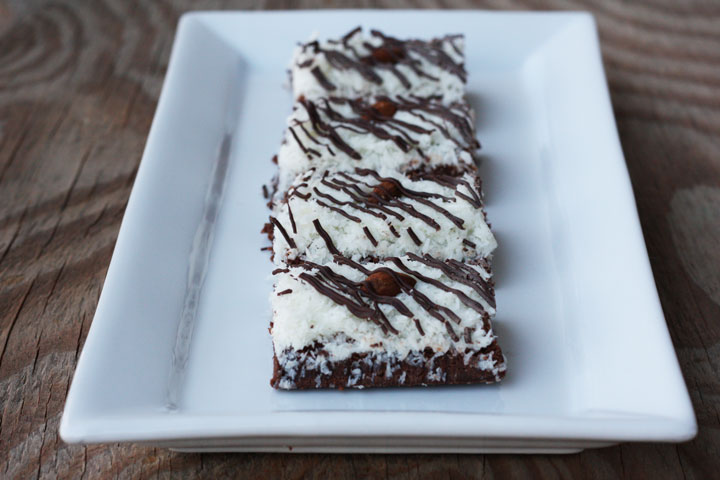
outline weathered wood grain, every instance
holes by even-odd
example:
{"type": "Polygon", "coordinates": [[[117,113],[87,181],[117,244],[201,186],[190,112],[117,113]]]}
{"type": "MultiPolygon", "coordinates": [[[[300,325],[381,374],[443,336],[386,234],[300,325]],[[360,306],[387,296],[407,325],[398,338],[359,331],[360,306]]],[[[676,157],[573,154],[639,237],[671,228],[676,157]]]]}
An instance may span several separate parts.
{"type": "Polygon", "coordinates": [[[284,2],[68,0],[0,0],[0,478],[74,478],[217,477],[310,478],[573,478],[714,478],[720,465],[720,1],[526,0],[489,0],[483,3],[461,0],[385,0],[361,3],[318,1],[284,2]],[[65,445],[57,436],[58,423],[77,357],[89,327],[160,90],[178,16],[187,9],[328,7],[333,6],[419,7],[526,9],[582,9],[594,11],[599,24],[608,81],[658,290],[701,427],[695,441],[679,445],[628,444],[569,456],[389,455],[178,454],[146,447],[122,445],[82,447],[65,445]]]}

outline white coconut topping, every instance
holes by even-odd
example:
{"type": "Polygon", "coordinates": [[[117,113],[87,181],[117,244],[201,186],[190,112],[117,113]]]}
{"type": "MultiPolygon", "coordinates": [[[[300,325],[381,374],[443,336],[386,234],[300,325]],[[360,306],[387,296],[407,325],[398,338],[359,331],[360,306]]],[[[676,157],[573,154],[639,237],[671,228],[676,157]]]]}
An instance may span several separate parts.
{"type": "MultiPolygon", "coordinates": [[[[318,269],[294,266],[276,276],[276,286],[271,298],[273,313],[272,335],[276,355],[291,349],[297,351],[317,343],[322,345],[330,362],[346,359],[354,353],[384,353],[403,360],[410,352],[421,352],[427,347],[438,353],[450,352],[453,348],[459,352],[478,351],[493,342],[493,330],[486,330],[480,313],[463,302],[457,292],[449,292],[419,279],[413,288],[436,304],[447,308],[459,317],[460,323],[451,320],[440,310],[445,322],[433,316],[408,293],[402,291],[394,297],[404,304],[413,315],[408,317],[390,305],[380,304],[379,308],[398,333],[384,332],[382,327],[370,320],[354,316],[347,307],[336,302],[299,277],[303,273],[317,276],[318,269]],[[453,340],[444,322],[449,323],[458,338],[453,340]],[[466,327],[469,333],[471,342],[466,341],[466,327]],[[415,325],[414,318],[418,321],[423,333],[415,325]]],[[[401,262],[410,269],[460,292],[481,305],[491,317],[496,312],[474,288],[450,278],[440,269],[403,257],[401,262]]],[[[367,278],[364,273],[351,266],[329,262],[328,266],[335,273],[355,282],[361,282],[367,278]]],[[[370,271],[383,267],[401,271],[394,263],[388,261],[363,265],[370,271]]],[[[491,276],[482,266],[469,266],[485,279],[491,276]]]]}
{"type": "Polygon", "coordinates": [[[410,252],[421,255],[428,254],[436,258],[462,260],[490,256],[496,247],[496,241],[485,220],[483,211],[469,199],[479,198],[473,175],[466,174],[461,177],[462,182],[455,185],[439,183],[431,179],[413,181],[401,173],[385,170],[378,177],[368,174],[352,173],[344,174],[320,172],[298,178],[291,188],[287,203],[280,203],[276,209],[275,216],[295,245],[292,249],[284,236],[276,230],[273,245],[275,262],[279,264],[300,257],[316,263],[326,263],[334,258],[326,242],[318,232],[315,221],[326,231],[334,246],[343,256],[358,260],[368,257],[402,256],[410,252]],[[411,195],[402,194],[383,205],[370,204],[358,199],[372,198],[370,193],[389,178],[396,179],[411,195]],[[355,185],[358,190],[346,188],[338,189],[347,184],[355,185]],[[408,209],[422,215],[424,219],[411,215],[408,209]],[[410,232],[414,233],[420,244],[416,243],[410,232]]]}
{"type": "MultiPolygon", "coordinates": [[[[312,99],[331,95],[343,97],[358,97],[380,95],[394,96],[411,94],[421,97],[440,96],[445,103],[460,101],[464,95],[465,82],[456,74],[429,61],[427,57],[411,50],[407,53],[416,67],[401,62],[393,66],[410,86],[404,85],[400,78],[394,73],[392,68],[374,68],[373,72],[380,78],[380,82],[373,82],[353,68],[339,68],[327,59],[326,51],[338,52],[354,61],[363,62],[363,58],[371,55],[374,49],[383,43],[382,38],[360,31],[345,42],[334,40],[317,40],[313,38],[308,42],[297,47],[294,53],[291,64],[292,85],[295,98],[302,96],[308,99],[312,99]],[[334,88],[329,89],[323,86],[313,72],[315,68],[319,69],[322,75],[334,88]]],[[[449,36],[430,42],[422,42],[428,49],[436,49],[446,55],[457,64],[464,64],[464,38],[460,36],[449,36]]]]}
{"type": "MultiPolygon", "coordinates": [[[[327,103],[323,100],[315,103],[321,121],[332,127],[339,138],[358,154],[360,158],[354,158],[338,147],[328,138],[315,129],[306,108],[298,103],[287,121],[288,128],[277,156],[278,166],[278,193],[283,194],[297,176],[313,168],[320,170],[331,168],[337,171],[351,171],[359,167],[377,170],[386,169],[405,171],[421,167],[428,168],[443,166],[453,166],[464,168],[473,164],[473,155],[478,146],[475,142],[469,144],[458,129],[437,111],[411,110],[398,110],[392,118],[393,126],[388,126],[387,122],[377,122],[378,126],[394,136],[401,136],[395,128],[402,128],[412,140],[408,151],[404,151],[393,138],[381,138],[367,131],[357,128],[345,121],[330,117],[325,106],[329,105],[333,112],[344,119],[359,119],[360,115],[347,103],[327,103]],[[417,127],[419,131],[409,131],[406,126],[417,127]]],[[[474,124],[472,111],[466,103],[449,106],[436,106],[465,120],[471,129],[474,124]]]]}

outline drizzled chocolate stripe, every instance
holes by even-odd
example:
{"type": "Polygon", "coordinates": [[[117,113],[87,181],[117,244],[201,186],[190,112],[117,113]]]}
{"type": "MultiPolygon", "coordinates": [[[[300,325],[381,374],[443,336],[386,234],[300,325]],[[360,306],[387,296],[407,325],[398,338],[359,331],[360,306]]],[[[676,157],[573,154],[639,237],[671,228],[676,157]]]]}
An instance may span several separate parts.
{"type": "MultiPolygon", "coordinates": [[[[362,191],[357,185],[358,181],[341,171],[339,174],[357,183],[351,184],[335,179],[330,180],[324,179],[323,184],[334,188],[333,183],[340,186],[341,190],[355,198],[358,198],[346,190],[349,188],[352,189],[360,195],[366,196],[365,203],[372,199],[372,206],[401,220],[405,220],[403,216],[389,209],[385,206],[397,208],[426,223],[435,229],[440,231],[440,226],[436,221],[424,214],[419,212],[411,205],[397,199],[387,200],[384,199],[373,191],[367,193],[362,191]]],[[[460,223],[462,226],[462,220],[455,217],[460,223]]],[[[393,179],[398,184],[397,180],[393,179]]]]}
{"type": "Polygon", "coordinates": [[[359,271],[368,277],[372,272],[359,263],[354,261],[349,258],[342,256],[335,256],[333,259],[337,264],[349,266],[359,271]]]}
{"type": "MultiPolygon", "coordinates": [[[[391,177],[384,177],[374,170],[366,168],[355,168],[355,174],[365,177],[370,176],[380,183],[385,182],[392,182],[404,196],[415,199],[420,198],[426,199],[431,198],[435,198],[450,202],[455,200],[453,198],[436,193],[430,192],[424,192],[410,189],[404,186],[398,179],[391,177]]],[[[345,172],[338,172],[338,174],[348,179],[349,180],[358,182],[358,180],[345,172]]],[[[374,186],[366,182],[361,182],[371,187],[374,186]]]]}
{"type": "Polygon", "coordinates": [[[292,127],[288,127],[289,130],[296,142],[303,152],[307,155],[313,155],[320,156],[320,153],[316,150],[305,147],[304,145],[299,138],[292,127]]]}
{"type": "MultiPolygon", "coordinates": [[[[355,282],[333,271],[330,267],[304,261],[300,266],[307,271],[300,274],[299,278],[303,279],[320,293],[328,297],[336,303],[347,307],[356,316],[370,320],[379,325],[386,332],[397,333],[379,307],[380,304],[386,304],[391,306],[404,316],[412,317],[412,313],[405,304],[396,298],[378,295],[367,289],[360,289],[361,283],[355,282]],[[314,275],[306,272],[313,269],[317,271],[314,275]]],[[[413,297],[417,304],[432,316],[444,324],[449,336],[457,343],[460,339],[448,319],[457,324],[461,323],[460,317],[447,307],[434,303],[425,295],[418,291],[407,281],[395,271],[386,267],[378,267],[375,271],[384,271],[391,275],[404,292],[413,297]]],[[[485,328],[489,332],[489,316],[482,306],[465,295],[462,291],[448,286],[439,281],[425,276],[407,267],[399,258],[391,257],[386,259],[394,263],[401,271],[435,287],[454,294],[465,304],[480,314],[485,328]]],[[[334,260],[337,264],[350,266],[367,276],[373,273],[361,264],[341,255],[335,255],[334,260]]],[[[472,340],[472,330],[463,330],[463,338],[472,340]]],[[[434,262],[444,263],[428,256],[432,268],[440,268],[434,262]]],[[[417,319],[412,318],[420,334],[425,334],[417,319]]],[[[464,284],[471,280],[465,279],[464,284]]]]}
{"type": "Polygon", "coordinates": [[[317,107],[314,103],[300,98],[299,103],[305,108],[314,130],[318,134],[329,139],[338,149],[344,152],[350,157],[358,160],[361,159],[360,154],[353,149],[344,141],[333,127],[322,120],[317,107]]]}
{"type": "Polygon", "coordinates": [[[441,270],[446,276],[458,282],[473,288],[492,308],[496,307],[494,296],[494,290],[486,280],[476,271],[467,265],[455,260],[447,260],[447,263],[436,259],[429,255],[425,255],[421,257],[409,251],[408,258],[423,264],[427,266],[441,270]]]}
{"type": "Polygon", "coordinates": [[[453,341],[458,342],[460,339],[449,322],[445,322],[445,327],[453,341]]]}
{"type": "MultiPolygon", "coordinates": [[[[432,316],[445,323],[446,319],[439,313],[441,312],[457,324],[461,323],[460,317],[447,307],[439,305],[433,302],[425,295],[413,288],[403,288],[406,293],[410,294],[418,304],[432,316]]],[[[456,289],[449,287],[434,279],[430,279],[410,269],[397,257],[391,257],[384,259],[392,262],[405,273],[451,293],[455,294],[463,301],[460,295],[464,296],[466,300],[474,301],[468,297],[462,292],[456,289]]],[[[333,260],[337,263],[347,265],[360,271],[366,275],[372,273],[360,264],[342,256],[335,256],[333,260]]],[[[396,275],[392,270],[385,267],[382,267],[376,270],[388,271],[398,283],[407,287],[402,277],[396,275]]],[[[487,314],[480,303],[475,302],[471,307],[483,315],[483,319],[487,314]]]]}
{"type": "MultiPolygon", "coordinates": [[[[363,207],[360,202],[364,204],[367,202],[367,194],[357,187],[357,185],[349,184],[336,179],[328,180],[324,177],[321,183],[338,191],[342,191],[352,198],[356,203],[351,205],[357,209],[356,205],[361,205],[358,209],[367,213],[374,214],[374,216],[385,219],[384,215],[381,216],[369,208],[367,207],[363,207]]],[[[404,216],[380,204],[377,204],[372,207],[380,210],[386,214],[390,215],[401,221],[404,220],[404,216]]]]}
{"type": "Polygon", "coordinates": [[[313,192],[317,195],[334,203],[343,206],[351,204],[351,202],[341,201],[331,195],[321,191],[317,187],[313,187],[313,192]]]}
{"type": "Polygon", "coordinates": [[[474,205],[478,208],[482,207],[482,199],[478,192],[465,180],[461,178],[456,179],[461,185],[465,186],[472,196],[474,201],[474,205]]]}
{"type": "Polygon", "coordinates": [[[387,317],[382,311],[377,301],[374,301],[374,306],[376,311],[378,315],[390,332],[397,335],[400,332],[392,326],[387,317]]]}
{"type": "MultiPolygon", "coordinates": [[[[302,123],[296,123],[296,126],[300,128],[308,139],[309,139],[314,143],[321,146],[325,147],[332,156],[335,156],[334,152],[330,146],[321,142],[309,133],[308,131],[302,123]]],[[[312,170],[314,171],[314,167],[312,170]]]]}
{"type": "MultiPolygon", "coordinates": [[[[424,282],[434,286],[439,289],[456,295],[461,302],[470,308],[481,314],[487,312],[483,306],[483,305],[467,296],[465,293],[460,290],[450,287],[435,279],[426,276],[418,272],[407,267],[399,258],[392,257],[387,260],[393,261],[392,262],[405,273],[413,276],[424,282]]],[[[419,257],[415,254],[415,258],[408,256],[414,260],[419,257]]],[[[427,265],[431,267],[435,265],[427,265]]],[[[437,261],[439,263],[443,262],[437,261]]]]}
{"type": "MultiPolygon", "coordinates": [[[[384,96],[376,97],[382,101],[393,101],[397,106],[398,110],[405,111],[418,118],[432,125],[444,136],[455,143],[459,147],[465,149],[478,149],[480,145],[476,138],[470,109],[466,104],[456,103],[446,106],[436,101],[419,99],[414,101],[399,94],[394,100],[384,96]],[[445,125],[452,125],[460,135],[459,139],[449,131],[445,125]],[[437,118],[431,120],[428,115],[437,118]]],[[[402,124],[398,119],[390,118],[389,123],[402,124]]]]}
{"type": "Polygon", "coordinates": [[[335,85],[329,81],[322,71],[317,66],[311,69],[312,74],[323,88],[329,91],[332,91],[336,89],[335,85]]]}
{"type": "Polygon", "coordinates": [[[367,226],[365,226],[364,225],[363,230],[365,234],[368,238],[374,247],[377,247],[378,243],[371,233],[367,226]]]}
{"type": "MultiPolygon", "coordinates": [[[[381,96],[377,100],[392,104],[399,111],[403,111],[430,125],[431,129],[390,116],[382,115],[367,100],[332,97],[314,102],[303,98],[299,98],[299,103],[306,110],[312,131],[311,135],[303,125],[304,134],[315,143],[327,146],[330,154],[335,155],[327,144],[320,142],[317,138],[324,138],[341,151],[358,160],[363,157],[345,141],[338,131],[344,129],[355,133],[372,135],[380,140],[391,141],[401,150],[406,153],[414,148],[421,157],[426,158],[419,146],[419,139],[415,136],[431,134],[434,130],[439,132],[458,147],[471,153],[480,146],[475,137],[470,111],[456,103],[448,107],[431,100],[410,100],[401,96],[394,99],[381,96]],[[346,116],[334,109],[331,104],[351,106],[352,115],[346,116]],[[452,125],[456,133],[451,132],[445,125],[452,125]]],[[[300,140],[292,129],[291,133],[304,153],[320,155],[316,151],[310,151],[300,140]]]]}
{"type": "MultiPolygon", "coordinates": [[[[435,303],[422,293],[406,284],[403,278],[398,276],[393,270],[383,267],[376,270],[382,270],[391,274],[394,280],[403,287],[403,291],[411,295],[416,302],[429,314],[438,320],[443,323],[447,323],[447,319],[443,315],[443,314],[457,324],[461,323],[461,318],[450,309],[444,306],[435,303]]],[[[340,261],[340,257],[335,256],[335,261],[344,263],[354,268],[358,269],[366,275],[370,273],[369,271],[356,262],[344,258],[340,261]]]]}
{"type": "Polygon", "coordinates": [[[297,230],[296,225],[294,218],[291,208],[289,200],[287,203],[287,207],[289,219],[291,223],[292,231],[293,229],[293,234],[297,234],[297,230]]]}
{"type": "Polygon", "coordinates": [[[455,43],[455,39],[462,38],[462,35],[458,34],[453,34],[455,35],[447,35],[445,38],[451,46],[456,54],[462,57],[463,53],[460,49],[459,49],[455,43]]]}
{"type": "Polygon", "coordinates": [[[449,258],[448,263],[456,267],[458,271],[450,271],[449,276],[457,281],[462,282],[465,277],[469,283],[468,283],[492,308],[496,308],[496,303],[494,293],[494,289],[490,282],[482,277],[478,272],[469,266],[455,260],[449,258]]]}
{"type": "MultiPolygon", "coordinates": [[[[422,68],[419,58],[425,59],[428,63],[457,76],[465,83],[466,73],[463,64],[455,62],[450,56],[443,51],[442,45],[446,41],[457,54],[462,55],[454,42],[457,36],[447,36],[428,42],[417,40],[401,41],[392,37],[387,36],[376,30],[371,30],[371,35],[381,40],[380,45],[374,45],[364,42],[363,47],[371,53],[366,56],[361,56],[358,51],[349,44],[349,40],[362,30],[357,28],[340,38],[344,47],[351,51],[352,57],[334,49],[325,49],[320,46],[318,41],[308,42],[302,46],[303,50],[311,49],[316,54],[324,54],[327,61],[334,67],[340,70],[354,70],[364,78],[372,83],[383,84],[382,78],[377,74],[376,70],[389,70],[405,88],[410,88],[411,84],[403,73],[398,70],[397,65],[403,65],[409,68],[417,75],[438,82],[439,78],[430,74],[422,68]]],[[[331,90],[315,73],[315,69],[310,70],[324,89],[331,90]]],[[[301,68],[308,68],[310,64],[304,63],[297,65],[301,68]]],[[[328,41],[328,43],[337,44],[337,41],[328,41]]]]}
{"type": "MultiPolygon", "coordinates": [[[[388,140],[393,141],[403,152],[409,152],[416,143],[407,132],[402,131],[402,136],[394,135],[390,133],[381,126],[387,118],[379,115],[368,103],[362,103],[363,107],[357,117],[345,117],[331,107],[329,102],[338,103],[343,103],[343,100],[352,101],[336,97],[322,100],[324,106],[319,108],[331,121],[339,123],[337,128],[345,128],[358,133],[368,133],[373,135],[382,140],[388,140]]],[[[416,126],[412,126],[412,129],[418,129],[417,133],[430,133],[432,132],[416,126]]],[[[357,102],[364,102],[361,99],[357,102]]],[[[387,122],[383,125],[388,126],[387,122]]]]}
{"type": "Polygon", "coordinates": [[[408,226],[407,231],[409,235],[413,241],[417,246],[421,246],[423,244],[422,243],[415,233],[410,226],[409,228],[408,226]]]}
{"type": "Polygon", "coordinates": [[[341,209],[330,205],[320,200],[316,200],[317,204],[324,207],[336,212],[341,215],[354,222],[359,223],[361,222],[361,219],[355,216],[349,214],[341,209]]]}
{"type": "Polygon", "coordinates": [[[458,324],[461,323],[460,317],[448,308],[431,301],[427,296],[416,290],[412,290],[413,299],[426,311],[432,316],[441,322],[446,324],[447,320],[440,312],[444,313],[449,318],[454,322],[458,324]]]}
{"type": "MultiPolygon", "coordinates": [[[[360,290],[360,283],[351,280],[333,271],[329,267],[315,264],[311,262],[305,262],[302,267],[308,269],[316,269],[317,273],[313,275],[303,271],[298,277],[304,280],[320,293],[326,296],[338,304],[347,307],[355,316],[372,321],[380,326],[384,333],[391,332],[395,334],[399,333],[390,323],[380,308],[379,304],[386,304],[391,306],[404,316],[411,317],[412,313],[398,298],[378,295],[369,290],[360,290]],[[366,303],[366,298],[371,304],[366,303]]],[[[408,288],[403,279],[398,279],[399,283],[404,290],[408,288]]],[[[348,265],[355,266],[351,260],[345,259],[348,265]]]]}
{"type": "Polygon", "coordinates": [[[335,246],[331,238],[321,225],[318,219],[313,220],[313,224],[315,228],[318,233],[324,240],[329,251],[334,255],[340,255],[340,253],[335,246]]]}
{"type": "MultiPolygon", "coordinates": [[[[371,215],[377,218],[385,219],[387,218],[384,214],[376,212],[356,202],[343,202],[328,194],[318,192],[319,196],[320,196],[329,200],[332,202],[342,206],[347,205],[351,206],[356,209],[363,212],[371,215]]],[[[329,182],[323,177],[321,183],[337,191],[344,191],[342,187],[333,184],[329,182]]],[[[348,194],[351,198],[363,201],[359,197],[348,194]]]]}
{"type": "Polygon", "coordinates": [[[382,79],[374,70],[370,65],[361,61],[352,58],[336,50],[321,50],[324,54],[327,60],[332,66],[341,70],[346,70],[353,69],[359,73],[362,77],[371,82],[379,85],[383,83],[382,79]]]}
{"type": "Polygon", "coordinates": [[[269,218],[273,224],[280,232],[288,244],[292,248],[297,248],[297,247],[293,239],[289,236],[287,232],[280,222],[275,217],[271,216],[269,218]]]}
{"type": "MultiPolygon", "coordinates": [[[[391,177],[381,177],[378,173],[373,170],[367,169],[356,169],[357,174],[365,176],[371,175],[377,180],[381,182],[389,182],[396,186],[396,187],[401,194],[417,202],[427,206],[442,214],[462,230],[463,228],[464,220],[454,215],[447,210],[427,199],[430,198],[438,198],[447,201],[453,201],[455,199],[438,194],[413,190],[404,187],[399,180],[391,177]]],[[[372,185],[368,182],[360,181],[344,172],[338,172],[338,174],[352,181],[358,182],[373,188],[379,187],[377,185],[372,185]]],[[[387,203],[394,206],[392,202],[387,203]]],[[[414,214],[412,215],[421,218],[414,214]]]]}
{"type": "Polygon", "coordinates": [[[303,271],[298,277],[308,283],[320,293],[326,296],[338,304],[344,306],[357,317],[369,319],[374,319],[376,315],[373,309],[368,307],[367,305],[356,302],[333,289],[326,286],[320,278],[311,275],[303,271]]]}
{"type": "Polygon", "coordinates": [[[379,206],[387,205],[388,206],[397,208],[422,221],[436,230],[440,230],[440,225],[435,220],[428,216],[417,211],[413,206],[401,201],[397,199],[394,199],[387,201],[372,191],[370,196],[375,200],[375,204],[379,206]]]}
{"type": "Polygon", "coordinates": [[[359,26],[358,26],[343,36],[341,38],[343,44],[347,44],[348,41],[356,34],[361,32],[363,27],[359,26]]]}
{"type": "MultiPolygon", "coordinates": [[[[373,29],[370,34],[383,40],[383,45],[387,48],[400,46],[405,48],[406,50],[413,51],[419,54],[429,62],[457,76],[464,82],[467,80],[467,74],[462,63],[457,63],[441,49],[441,42],[447,39],[447,36],[430,42],[415,40],[402,41],[385,35],[381,32],[373,29]]],[[[457,38],[456,36],[451,38],[457,38]]]]}
{"type": "Polygon", "coordinates": [[[464,332],[464,338],[466,343],[468,344],[472,344],[472,337],[473,329],[470,327],[465,327],[464,332]]]}
{"type": "Polygon", "coordinates": [[[465,180],[459,177],[455,177],[448,175],[442,175],[429,173],[420,177],[426,180],[432,180],[439,184],[449,187],[455,187],[455,195],[465,200],[476,208],[482,208],[482,199],[476,190],[465,180]],[[472,196],[471,197],[461,192],[457,189],[458,184],[465,186],[472,196]]]}
{"type": "MultiPolygon", "coordinates": [[[[363,42],[363,47],[368,51],[372,52],[369,56],[361,57],[353,48],[353,52],[356,58],[362,58],[364,62],[372,64],[375,68],[380,69],[389,70],[400,82],[406,88],[410,88],[411,84],[405,75],[396,68],[395,63],[401,61],[403,56],[403,52],[396,49],[395,50],[385,49],[381,47],[377,48],[367,42],[363,42]]],[[[420,71],[420,77],[425,74],[412,64],[411,65],[414,71],[420,71]]]]}
{"type": "Polygon", "coordinates": [[[302,193],[295,191],[294,191],[288,196],[296,196],[306,201],[311,198],[311,194],[309,193],[302,193]]]}

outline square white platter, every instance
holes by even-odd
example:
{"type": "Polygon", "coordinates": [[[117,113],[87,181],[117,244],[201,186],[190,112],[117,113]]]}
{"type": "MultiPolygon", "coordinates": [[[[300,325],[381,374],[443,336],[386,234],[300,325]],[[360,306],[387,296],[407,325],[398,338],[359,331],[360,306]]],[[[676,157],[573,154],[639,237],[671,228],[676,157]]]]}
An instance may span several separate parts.
{"type": "Polygon", "coordinates": [[[520,13],[452,11],[344,11],[193,13],[182,17],[160,100],[91,329],[77,368],[60,427],[61,438],[70,443],[139,442],[190,450],[370,452],[568,452],[625,441],[684,441],[696,435],[696,422],[660,306],[613,117],[593,17],[584,13],[520,13]],[[293,45],[316,31],[325,36],[340,36],[359,24],[394,36],[426,38],[447,33],[465,33],[469,99],[476,110],[488,213],[500,245],[495,256],[498,314],[495,324],[510,370],[500,385],[348,391],[278,392],[270,387],[272,348],[268,332],[272,266],[260,230],[268,215],[260,189],[276,170],[270,159],[278,147],[292,98],[283,83],[293,45]]]}

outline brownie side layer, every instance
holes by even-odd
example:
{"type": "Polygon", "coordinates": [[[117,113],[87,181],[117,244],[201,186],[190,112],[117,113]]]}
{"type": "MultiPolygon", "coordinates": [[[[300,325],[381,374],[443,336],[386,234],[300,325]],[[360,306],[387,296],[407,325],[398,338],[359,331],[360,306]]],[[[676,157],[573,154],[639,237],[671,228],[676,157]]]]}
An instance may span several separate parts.
{"type": "Polygon", "coordinates": [[[369,353],[356,353],[344,360],[336,362],[320,362],[317,358],[322,358],[325,354],[321,347],[309,347],[302,350],[288,352],[294,357],[292,362],[294,373],[286,371],[278,360],[277,355],[273,357],[274,368],[270,386],[277,389],[298,389],[357,388],[473,384],[498,382],[505,376],[505,360],[497,341],[493,340],[489,346],[472,354],[466,363],[466,355],[456,352],[448,352],[435,356],[429,347],[421,354],[410,355],[402,361],[391,359],[388,363],[388,357],[369,353]],[[482,369],[476,366],[481,359],[492,359],[494,369],[482,369]]]}

